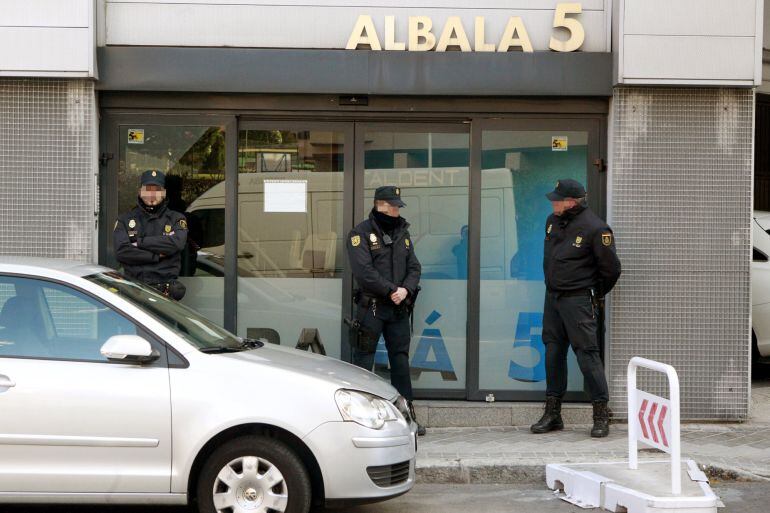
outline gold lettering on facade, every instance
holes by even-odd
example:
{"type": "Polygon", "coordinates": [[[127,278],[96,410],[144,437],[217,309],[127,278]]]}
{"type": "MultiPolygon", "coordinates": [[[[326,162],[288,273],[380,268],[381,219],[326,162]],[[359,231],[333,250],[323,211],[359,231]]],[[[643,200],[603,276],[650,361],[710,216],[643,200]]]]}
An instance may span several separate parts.
{"type": "MultiPolygon", "coordinates": [[[[518,16],[510,17],[497,45],[487,41],[485,16],[477,16],[474,20],[473,47],[460,16],[450,16],[444,25],[437,41],[438,26],[434,34],[433,20],[428,16],[408,16],[406,42],[398,40],[396,30],[396,16],[384,16],[384,49],[391,51],[430,51],[443,52],[449,49],[458,49],[463,52],[506,52],[511,50],[527,52],[534,51],[524,20],[518,16]]],[[[553,25],[553,32],[549,42],[549,49],[559,52],[572,52],[580,49],[585,41],[585,31],[579,17],[582,13],[582,4],[579,2],[557,3],[554,10],[553,25]]],[[[346,45],[346,50],[367,49],[378,51],[383,48],[371,15],[360,15],[357,20],[346,45]]]]}
{"type": "Polygon", "coordinates": [[[448,47],[457,47],[464,52],[471,52],[471,46],[461,20],[460,16],[452,16],[448,18],[436,47],[436,52],[442,52],[446,51],[448,47]]]}

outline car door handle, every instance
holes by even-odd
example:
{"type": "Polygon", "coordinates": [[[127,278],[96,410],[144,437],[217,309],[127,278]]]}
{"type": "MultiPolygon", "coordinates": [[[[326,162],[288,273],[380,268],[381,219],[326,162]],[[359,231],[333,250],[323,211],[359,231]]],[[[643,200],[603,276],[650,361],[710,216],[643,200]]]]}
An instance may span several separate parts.
{"type": "Polygon", "coordinates": [[[0,388],[11,388],[16,386],[16,382],[12,380],[6,376],[2,375],[0,375],[0,388]]]}

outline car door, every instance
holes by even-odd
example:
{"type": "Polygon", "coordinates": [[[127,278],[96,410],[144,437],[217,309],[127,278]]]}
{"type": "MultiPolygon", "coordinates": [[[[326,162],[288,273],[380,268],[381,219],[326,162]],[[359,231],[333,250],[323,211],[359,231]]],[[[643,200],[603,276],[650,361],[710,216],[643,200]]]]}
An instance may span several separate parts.
{"type": "Polygon", "coordinates": [[[0,274],[0,413],[0,492],[63,493],[157,493],[170,491],[171,440],[170,399],[168,367],[163,348],[130,319],[103,302],[69,285],[33,278],[0,274]],[[100,348],[112,335],[141,335],[161,351],[161,359],[145,365],[110,362],[100,354],[100,348]]]}

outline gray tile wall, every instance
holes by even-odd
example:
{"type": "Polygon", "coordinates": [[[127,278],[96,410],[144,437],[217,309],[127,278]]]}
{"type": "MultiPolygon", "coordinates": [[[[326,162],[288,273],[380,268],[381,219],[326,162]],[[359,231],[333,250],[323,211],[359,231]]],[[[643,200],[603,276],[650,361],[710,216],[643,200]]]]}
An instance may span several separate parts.
{"type": "Polygon", "coordinates": [[[93,82],[84,80],[23,79],[0,79],[0,255],[60,257],[86,261],[92,260],[95,229],[96,182],[94,160],[96,140],[95,111],[95,96],[93,82]]]}
{"type": "MultiPolygon", "coordinates": [[[[616,237],[624,272],[611,298],[609,373],[613,409],[620,416],[626,416],[626,367],[630,358],[637,355],[672,364],[678,372],[682,390],[682,419],[744,419],[748,414],[750,325],[750,227],[752,203],[753,135],[754,96],[750,89],[616,88],[613,99],[611,193],[611,220],[616,237]]],[[[645,372],[640,375],[640,388],[663,395],[665,380],[645,372]]]]}

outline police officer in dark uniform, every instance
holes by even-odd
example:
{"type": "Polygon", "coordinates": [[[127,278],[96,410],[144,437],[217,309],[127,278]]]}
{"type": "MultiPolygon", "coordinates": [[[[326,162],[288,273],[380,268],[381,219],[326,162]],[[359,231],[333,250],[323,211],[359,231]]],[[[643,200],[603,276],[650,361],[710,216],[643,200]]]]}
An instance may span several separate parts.
{"type": "Polygon", "coordinates": [[[545,411],[541,419],[530,428],[533,433],[543,433],[564,428],[561,413],[561,401],[567,387],[567,356],[569,345],[574,349],[581,370],[586,380],[593,405],[593,418],[592,437],[606,437],[609,433],[608,387],[600,354],[598,335],[603,326],[597,326],[603,298],[613,287],[621,274],[621,265],[616,253],[613,233],[609,226],[586,207],[584,187],[576,180],[566,179],[557,182],[556,189],[546,195],[552,203],[553,214],[548,217],[545,227],[544,260],[543,264],[546,287],[542,338],[546,348],[546,396],[545,411]]]}
{"type": "Polygon", "coordinates": [[[184,215],[169,209],[165,188],[165,175],[161,171],[147,170],[140,177],[141,186],[136,208],[119,216],[114,228],[113,241],[116,258],[122,264],[126,276],[152,286],[168,297],[178,300],[184,296],[185,289],[183,284],[178,281],[181,263],[181,254],[186,245],[188,226],[184,215]]]}
{"type": "MultiPolygon", "coordinates": [[[[399,187],[383,186],[375,190],[374,205],[368,219],[359,224],[350,232],[347,247],[353,274],[359,286],[355,294],[356,312],[353,363],[369,371],[373,369],[376,349],[381,333],[385,339],[391,370],[391,383],[408,402],[410,417],[417,422],[412,404],[413,396],[409,364],[409,350],[411,335],[410,317],[419,289],[421,270],[408,229],[410,225],[399,214],[399,209],[406,206],[401,199],[399,187]]],[[[425,434],[424,428],[418,424],[418,434],[425,434]]]]}

